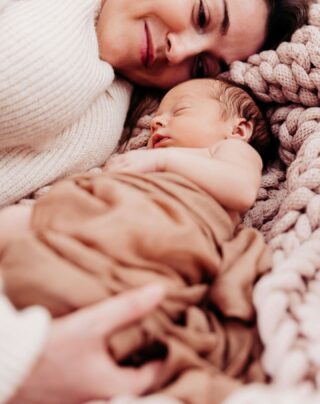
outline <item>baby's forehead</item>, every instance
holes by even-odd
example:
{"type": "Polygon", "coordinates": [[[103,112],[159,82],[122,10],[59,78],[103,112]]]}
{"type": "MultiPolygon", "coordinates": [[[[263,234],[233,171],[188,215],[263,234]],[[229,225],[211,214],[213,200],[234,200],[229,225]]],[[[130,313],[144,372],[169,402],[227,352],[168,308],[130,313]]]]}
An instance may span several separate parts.
{"type": "Polygon", "coordinates": [[[191,96],[193,95],[206,97],[214,94],[217,86],[217,81],[212,79],[194,79],[182,83],[171,89],[167,94],[169,96],[176,96],[180,95],[191,96]]]}
{"type": "Polygon", "coordinates": [[[179,85],[168,91],[162,100],[159,107],[169,107],[178,103],[185,102],[190,102],[195,101],[199,102],[204,102],[208,100],[216,99],[215,92],[213,86],[208,86],[198,80],[196,83],[190,82],[183,83],[179,85]]]}

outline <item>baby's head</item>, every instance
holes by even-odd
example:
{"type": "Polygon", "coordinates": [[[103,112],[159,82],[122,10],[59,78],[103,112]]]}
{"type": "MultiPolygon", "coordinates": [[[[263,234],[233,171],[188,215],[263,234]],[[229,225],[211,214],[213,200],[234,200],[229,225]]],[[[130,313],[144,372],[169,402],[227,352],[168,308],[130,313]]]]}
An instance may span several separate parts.
{"type": "Polygon", "coordinates": [[[169,91],[162,100],[151,123],[151,137],[148,143],[148,148],[169,147],[191,147],[198,148],[211,146],[224,139],[231,138],[238,138],[250,143],[261,155],[268,150],[270,141],[265,121],[257,105],[247,92],[237,86],[221,80],[213,79],[195,79],[180,84],[169,91]]]}

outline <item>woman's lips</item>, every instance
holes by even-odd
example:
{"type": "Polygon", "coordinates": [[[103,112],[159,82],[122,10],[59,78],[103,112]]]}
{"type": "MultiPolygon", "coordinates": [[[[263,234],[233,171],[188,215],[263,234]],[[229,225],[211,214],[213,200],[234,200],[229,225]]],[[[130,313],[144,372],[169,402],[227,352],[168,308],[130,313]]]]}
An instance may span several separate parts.
{"type": "Polygon", "coordinates": [[[141,48],[141,58],[142,64],[146,67],[147,67],[151,66],[154,60],[154,51],[151,34],[147,22],[145,22],[144,27],[144,32],[145,34],[143,44],[141,48]]]}

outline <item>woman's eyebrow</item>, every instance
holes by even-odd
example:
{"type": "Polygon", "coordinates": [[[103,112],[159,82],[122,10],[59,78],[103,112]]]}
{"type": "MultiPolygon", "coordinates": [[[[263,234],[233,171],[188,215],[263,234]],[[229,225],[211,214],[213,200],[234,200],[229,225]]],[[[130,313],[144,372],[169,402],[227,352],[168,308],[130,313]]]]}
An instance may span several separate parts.
{"type": "Polygon", "coordinates": [[[228,5],[226,0],[223,0],[223,8],[224,12],[223,13],[223,18],[220,27],[220,32],[222,36],[225,36],[228,32],[230,24],[229,14],[228,9],[228,5]]]}

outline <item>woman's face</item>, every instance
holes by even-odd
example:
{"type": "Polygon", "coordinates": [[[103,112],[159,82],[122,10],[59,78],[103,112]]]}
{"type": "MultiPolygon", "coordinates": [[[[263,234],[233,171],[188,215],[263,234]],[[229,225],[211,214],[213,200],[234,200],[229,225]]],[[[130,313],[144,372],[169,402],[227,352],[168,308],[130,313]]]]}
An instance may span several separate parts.
{"type": "Polygon", "coordinates": [[[98,21],[97,30],[101,58],[111,64],[117,72],[138,84],[168,88],[178,83],[194,77],[213,77],[233,61],[246,59],[250,55],[258,51],[264,41],[268,12],[266,0],[103,0],[102,10],[98,21]]]}

